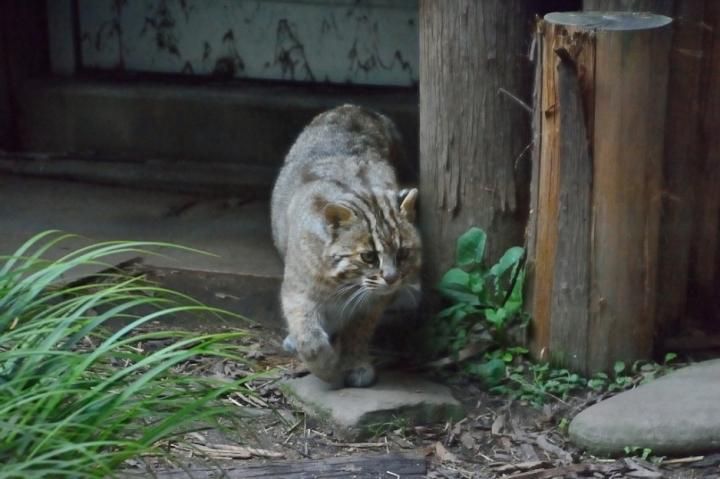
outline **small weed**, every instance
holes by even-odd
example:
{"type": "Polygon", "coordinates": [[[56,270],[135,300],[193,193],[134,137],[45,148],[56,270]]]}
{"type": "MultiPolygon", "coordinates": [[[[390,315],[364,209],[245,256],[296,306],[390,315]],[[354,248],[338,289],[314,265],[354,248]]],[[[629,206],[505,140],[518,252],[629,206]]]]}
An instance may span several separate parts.
{"type": "Polygon", "coordinates": [[[666,458],[665,456],[659,456],[653,455],[653,450],[650,448],[645,448],[638,446],[627,446],[624,448],[624,452],[627,457],[633,457],[638,458],[642,460],[650,462],[655,465],[658,466],[662,464],[666,458]]]}
{"type": "Polygon", "coordinates": [[[558,429],[561,433],[566,434],[567,434],[570,422],[568,418],[562,418],[558,424],[558,429]]]}
{"type": "Polygon", "coordinates": [[[464,372],[482,379],[489,387],[498,386],[505,378],[505,367],[517,357],[527,353],[526,349],[509,347],[509,331],[515,327],[528,325],[529,317],[523,310],[523,288],[525,273],[523,266],[524,249],[520,247],[509,248],[494,265],[488,268],[485,264],[486,233],[478,228],[472,228],[458,238],[456,249],[456,265],[443,276],[437,288],[441,295],[452,304],[438,313],[423,332],[426,347],[434,356],[447,355],[463,364],[464,372]],[[480,351],[476,354],[472,354],[463,361],[458,358],[475,349],[480,351]]]}
{"type": "Polygon", "coordinates": [[[372,439],[384,436],[392,432],[399,431],[399,435],[403,435],[404,432],[410,425],[407,418],[397,416],[393,416],[392,420],[385,422],[381,422],[369,424],[366,428],[372,439]]]}
{"type": "Polygon", "coordinates": [[[671,370],[670,363],[678,357],[675,353],[667,353],[662,364],[638,360],[629,367],[621,361],[615,363],[612,376],[601,371],[588,379],[566,369],[552,368],[548,363],[538,364],[527,360],[528,349],[513,344],[511,331],[528,325],[530,318],[523,308],[523,288],[525,277],[523,248],[515,247],[508,249],[494,266],[487,268],[485,264],[486,235],[483,230],[473,227],[459,237],[456,245],[455,266],[444,275],[436,288],[450,304],[436,315],[421,332],[421,338],[427,351],[434,357],[445,356],[452,360],[442,363],[456,365],[461,373],[478,379],[493,392],[504,394],[539,407],[550,398],[563,401],[572,393],[587,388],[600,392],[617,392],[651,380],[671,370]]]}

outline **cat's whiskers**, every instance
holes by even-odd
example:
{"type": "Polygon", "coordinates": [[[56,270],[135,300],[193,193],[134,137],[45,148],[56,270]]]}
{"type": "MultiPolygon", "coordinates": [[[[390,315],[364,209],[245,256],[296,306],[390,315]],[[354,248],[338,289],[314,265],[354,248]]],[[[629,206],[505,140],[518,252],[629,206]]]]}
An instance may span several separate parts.
{"type": "Polygon", "coordinates": [[[348,300],[343,306],[341,310],[341,317],[344,317],[346,311],[348,312],[348,316],[352,316],[358,308],[370,294],[370,290],[363,285],[357,291],[352,294],[348,300]]]}

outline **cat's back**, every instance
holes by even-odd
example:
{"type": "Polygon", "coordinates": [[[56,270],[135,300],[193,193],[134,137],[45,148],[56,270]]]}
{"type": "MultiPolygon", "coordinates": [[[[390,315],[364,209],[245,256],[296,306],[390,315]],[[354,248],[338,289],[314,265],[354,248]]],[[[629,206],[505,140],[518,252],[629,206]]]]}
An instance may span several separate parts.
{"type": "Polygon", "coordinates": [[[288,208],[295,194],[307,193],[315,189],[327,191],[349,189],[361,186],[367,188],[397,188],[393,165],[403,160],[404,154],[399,133],[390,119],[381,114],[365,108],[352,105],[344,105],[317,115],[298,137],[288,153],[273,190],[272,201],[272,225],[274,241],[281,254],[285,254],[288,231],[288,208]]]}

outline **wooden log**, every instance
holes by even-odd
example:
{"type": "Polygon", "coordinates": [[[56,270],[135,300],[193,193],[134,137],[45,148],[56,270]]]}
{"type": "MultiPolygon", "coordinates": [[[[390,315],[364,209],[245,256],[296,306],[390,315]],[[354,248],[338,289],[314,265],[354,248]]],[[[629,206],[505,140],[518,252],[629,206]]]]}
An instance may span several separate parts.
{"type": "MultiPolygon", "coordinates": [[[[669,16],[673,14],[673,0],[583,0],[583,9],[586,11],[622,11],[645,12],[649,12],[661,14],[669,16]]],[[[698,3],[697,0],[690,0],[688,1],[698,3]]]]}
{"type": "Polygon", "coordinates": [[[549,13],[541,25],[539,38],[542,73],[539,165],[532,180],[537,196],[537,229],[535,234],[533,288],[534,350],[541,360],[549,359],[587,373],[607,369],[617,360],[631,361],[650,355],[653,345],[664,121],[671,31],[669,18],[657,15],[587,13],[549,13]]]}
{"type": "Polygon", "coordinates": [[[488,257],[495,262],[507,247],[522,244],[527,214],[527,194],[530,143],[528,111],[502,93],[502,89],[526,101],[530,96],[530,62],[526,59],[529,43],[527,34],[535,2],[522,0],[455,0],[451,2],[436,0],[420,0],[420,220],[423,236],[426,271],[424,277],[428,291],[454,262],[455,240],[471,226],[481,226],[488,234],[488,257]]]}
{"type": "Polygon", "coordinates": [[[657,313],[656,323],[658,336],[667,336],[676,333],[687,316],[687,299],[691,244],[693,235],[697,185],[701,181],[699,173],[702,166],[701,141],[701,105],[702,99],[701,78],[704,62],[703,43],[708,30],[704,20],[707,8],[704,0],[584,0],[584,10],[598,10],[647,11],[675,17],[674,32],[670,59],[669,92],[666,119],[667,124],[673,126],[666,129],[663,168],[663,189],[660,228],[660,247],[657,313]]]}
{"type": "Polygon", "coordinates": [[[702,120],[703,139],[699,180],[697,184],[698,193],[696,199],[694,228],[691,252],[690,283],[690,309],[693,316],[701,320],[705,325],[716,329],[720,324],[720,138],[717,133],[720,126],[720,2],[707,0],[704,24],[707,30],[705,50],[705,62],[701,89],[704,93],[702,120]]]}
{"type": "MultiPolygon", "coordinates": [[[[409,479],[426,477],[427,467],[425,459],[417,456],[394,454],[346,456],[314,460],[290,461],[276,461],[267,463],[227,467],[222,470],[193,468],[189,470],[157,471],[155,476],[161,479],[184,478],[188,477],[201,478],[210,478],[223,477],[232,479],[263,478],[280,477],[290,479],[296,479],[316,477],[330,478],[367,479],[399,477],[409,479]]],[[[139,477],[128,471],[123,473],[123,477],[139,477]]]]}

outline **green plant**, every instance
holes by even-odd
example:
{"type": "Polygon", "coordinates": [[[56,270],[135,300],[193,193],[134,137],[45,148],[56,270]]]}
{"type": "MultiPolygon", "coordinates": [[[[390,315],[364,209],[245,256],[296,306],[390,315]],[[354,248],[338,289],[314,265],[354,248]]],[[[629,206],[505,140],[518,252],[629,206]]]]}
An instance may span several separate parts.
{"type": "Polygon", "coordinates": [[[508,249],[496,264],[489,268],[484,265],[487,236],[480,228],[471,228],[460,236],[456,244],[455,265],[443,277],[436,288],[450,304],[433,318],[422,332],[426,348],[433,356],[448,356],[438,363],[442,366],[457,365],[461,372],[479,379],[494,392],[505,394],[536,406],[542,405],[550,398],[564,400],[573,392],[588,387],[596,391],[620,391],[662,375],[671,369],[670,363],[678,356],[673,353],[667,353],[663,364],[637,361],[629,369],[623,361],[615,363],[612,377],[605,373],[598,373],[588,380],[564,368],[553,368],[548,364],[535,364],[526,359],[527,349],[513,345],[511,330],[528,325],[529,317],[523,310],[523,290],[525,271],[523,266],[524,250],[518,246],[508,249]]]}
{"type": "Polygon", "coordinates": [[[145,242],[106,242],[78,249],[55,260],[46,259],[45,255],[70,235],[47,231],[29,240],[12,256],[0,258],[0,437],[0,477],[102,477],[113,474],[127,459],[150,453],[160,453],[159,444],[224,415],[230,420],[238,409],[224,405],[220,398],[232,391],[252,392],[242,385],[246,380],[227,382],[179,374],[175,369],[185,362],[209,356],[243,361],[243,348],[232,342],[244,337],[246,333],[201,334],[179,331],[153,331],[146,328],[148,323],[182,313],[225,316],[229,313],[202,305],[178,293],[166,290],[135,276],[110,269],[85,281],[61,285],[60,280],[71,271],[90,265],[104,265],[107,259],[121,254],[143,252],[148,248],[168,245],[145,242]],[[121,319],[125,325],[113,331],[104,328],[108,321],[121,319]],[[162,344],[154,352],[142,346],[149,342],[162,344]]]}
{"type": "Polygon", "coordinates": [[[647,460],[651,457],[652,453],[652,448],[644,448],[636,446],[627,446],[623,448],[625,453],[628,456],[638,457],[643,460],[647,460]]]}
{"type": "Polygon", "coordinates": [[[588,382],[588,387],[594,390],[599,391],[607,390],[609,392],[614,392],[626,390],[638,384],[643,384],[670,372],[674,368],[671,364],[677,357],[677,353],[669,352],[665,356],[662,364],[650,361],[635,361],[629,369],[623,361],[616,361],[612,369],[614,374],[612,378],[605,373],[601,372],[595,374],[588,382]]]}
{"type": "Polygon", "coordinates": [[[559,400],[565,400],[571,392],[583,389],[587,384],[587,380],[579,375],[568,370],[551,368],[548,363],[540,364],[528,362],[509,369],[508,378],[514,387],[500,386],[507,388],[507,393],[514,397],[538,407],[543,406],[549,396],[559,400]]]}
{"type": "Polygon", "coordinates": [[[401,436],[409,426],[409,422],[406,417],[394,416],[391,420],[384,422],[373,423],[366,426],[366,429],[372,439],[375,439],[394,431],[399,431],[401,436]]]}
{"type": "Polygon", "coordinates": [[[521,348],[509,348],[509,332],[512,327],[527,324],[528,317],[523,310],[523,287],[525,275],[523,267],[524,249],[519,247],[509,248],[494,265],[488,268],[485,264],[485,253],[487,237],[484,231],[478,228],[471,228],[460,236],[456,245],[456,265],[443,276],[437,288],[441,295],[450,302],[449,306],[438,313],[430,323],[424,334],[428,348],[434,355],[448,355],[456,360],[474,358],[471,362],[466,362],[466,372],[480,377],[490,384],[496,384],[504,375],[504,367],[514,356],[527,352],[521,348]],[[477,362],[477,356],[484,354],[484,360],[477,362]]]}

